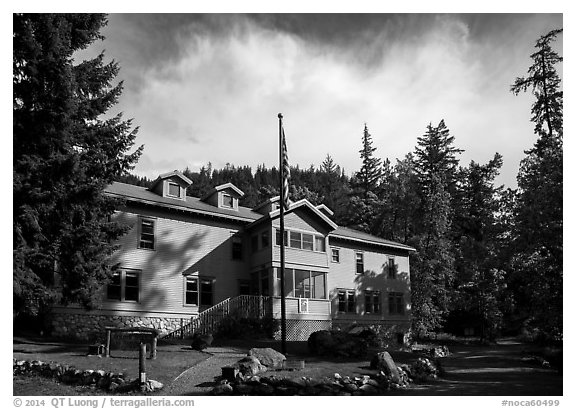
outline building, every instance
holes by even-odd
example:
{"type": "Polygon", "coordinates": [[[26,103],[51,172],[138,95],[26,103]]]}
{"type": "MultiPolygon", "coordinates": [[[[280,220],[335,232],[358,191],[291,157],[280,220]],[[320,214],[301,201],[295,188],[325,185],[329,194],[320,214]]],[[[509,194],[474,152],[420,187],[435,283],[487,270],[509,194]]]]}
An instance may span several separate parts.
{"type": "MultiPolygon", "coordinates": [[[[91,311],[69,306],[54,309],[54,335],[90,338],[108,325],[145,326],[159,328],[165,334],[196,330],[214,324],[223,316],[239,309],[252,313],[255,307],[280,319],[280,295],[279,198],[273,198],[252,209],[238,206],[244,192],[229,183],[218,186],[201,198],[186,197],[185,191],[192,182],[179,172],[175,171],[158,177],[150,189],[116,182],[106,190],[107,194],[125,200],[126,206],[115,213],[117,219],[133,227],[119,242],[120,247],[112,258],[120,267],[113,280],[103,291],[103,303],[100,309],[91,311]]],[[[400,333],[408,329],[410,320],[409,254],[413,248],[351,229],[338,226],[331,220],[332,212],[325,205],[315,206],[305,199],[291,204],[285,215],[285,280],[287,340],[304,340],[315,330],[362,324],[395,325],[400,333]]]]}

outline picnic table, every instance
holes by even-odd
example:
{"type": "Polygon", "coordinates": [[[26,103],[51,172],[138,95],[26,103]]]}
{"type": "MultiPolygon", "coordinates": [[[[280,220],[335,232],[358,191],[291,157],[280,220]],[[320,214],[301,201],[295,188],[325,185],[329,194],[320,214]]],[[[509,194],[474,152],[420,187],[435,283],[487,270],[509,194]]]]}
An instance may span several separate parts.
{"type": "Polygon", "coordinates": [[[105,356],[110,358],[110,349],[111,339],[112,333],[116,332],[123,333],[144,334],[152,336],[151,342],[150,359],[155,359],[157,354],[157,342],[160,331],[157,329],[145,327],[105,327],[106,333],[106,337],[105,356]]]}

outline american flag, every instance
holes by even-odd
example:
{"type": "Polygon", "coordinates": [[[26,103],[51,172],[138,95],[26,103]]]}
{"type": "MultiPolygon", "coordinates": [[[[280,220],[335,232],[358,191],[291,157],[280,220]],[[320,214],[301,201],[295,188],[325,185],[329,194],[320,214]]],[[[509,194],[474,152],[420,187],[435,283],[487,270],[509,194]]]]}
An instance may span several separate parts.
{"type": "Polygon", "coordinates": [[[289,191],[290,169],[288,159],[286,144],[286,139],[283,126],[281,127],[282,145],[282,163],[281,165],[283,169],[283,179],[282,183],[283,195],[283,205],[285,210],[289,210],[289,191]]]}

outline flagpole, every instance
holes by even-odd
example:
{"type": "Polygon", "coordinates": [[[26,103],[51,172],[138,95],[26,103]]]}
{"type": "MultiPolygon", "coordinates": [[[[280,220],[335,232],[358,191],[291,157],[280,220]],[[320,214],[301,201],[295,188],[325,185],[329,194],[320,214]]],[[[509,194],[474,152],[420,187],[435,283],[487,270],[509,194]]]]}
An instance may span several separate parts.
{"type": "Polygon", "coordinates": [[[281,308],[281,350],[282,354],[286,354],[286,316],[285,293],[285,254],[284,231],[284,199],[285,201],[284,192],[284,174],[283,151],[284,142],[283,139],[283,126],[282,121],[283,117],[281,113],[278,114],[279,122],[279,149],[280,153],[279,157],[280,171],[280,286],[281,308]]]}

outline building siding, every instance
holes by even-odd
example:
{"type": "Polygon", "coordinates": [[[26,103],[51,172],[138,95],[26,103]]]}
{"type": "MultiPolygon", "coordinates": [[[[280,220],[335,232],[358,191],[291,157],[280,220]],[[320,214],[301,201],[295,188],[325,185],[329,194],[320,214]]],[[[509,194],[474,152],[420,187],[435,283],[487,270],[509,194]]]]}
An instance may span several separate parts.
{"type": "Polygon", "coordinates": [[[128,233],[120,239],[119,243],[122,250],[114,254],[112,261],[124,268],[141,271],[140,282],[140,303],[104,300],[103,308],[124,311],[142,311],[164,313],[181,313],[196,314],[200,309],[196,306],[184,305],[184,292],[185,276],[190,275],[214,279],[213,294],[213,304],[238,294],[238,279],[249,279],[245,266],[246,245],[243,245],[244,260],[238,261],[232,259],[232,246],[231,235],[239,231],[240,226],[207,219],[195,219],[188,216],[174,214],[154,209],[129,209],[116,215],[116,219],[133,226],[128,233]],[[154,250],[137,248],[138,238],[138,222],[139,216],[155,218],[155,237],[156,245],[154,250]]]}

